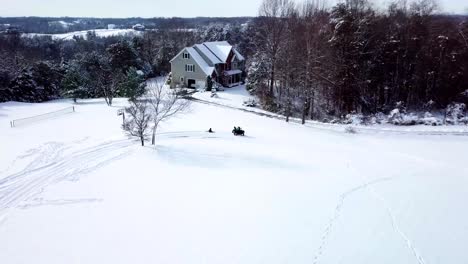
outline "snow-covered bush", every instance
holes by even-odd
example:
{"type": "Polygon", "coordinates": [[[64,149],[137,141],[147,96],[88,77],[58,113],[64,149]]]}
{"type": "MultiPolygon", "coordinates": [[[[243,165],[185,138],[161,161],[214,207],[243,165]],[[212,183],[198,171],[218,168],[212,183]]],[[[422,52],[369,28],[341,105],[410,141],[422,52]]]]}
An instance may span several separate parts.
{"type": "Polygon", "coordinates": [[[461,123],[463,124],[465,119],[465,115],[466,105],[462,103],[452,103],[447,106],[446,111],[446,117],[445,122],[448,124],[457,125],[461,123]]]}
{"type": "Polygon", "coordinates": [[[460,120],[459,121],[460,124],[468,125],[468,117],[466,116],[460,120]]]}
{"type": "Polygon", "coordinates": [[[388,122],[394,124],[399,124],[402,119],[402,114],[400,113],[400,109],[396,108],[392,110],[388,116],[388,122]]]}
{"type": "Polygon", "coordinates": [[[426,112],[421,120],[424,125],[433,126],[439,126],[443,124],[442,120],[438,118],[433,116],[431,113],[427,112],[426,112]]]}
{"type": "Polygon", "coordinates": [[[210,97],[213,98],[219,98],[219,97],[215,90],[213,90],[210,97]]]}
{"type": "Polygon", "coordinates": [[[213,90],[216,91],[225,91],[224,87],[220,84],[216,82],[214,82],[213,90]]]}
{"type": "Polygon", "coordinates": [[[382,124],[386,122],[387,122],[387,116],[383,113],[381,112],[379,112],[375,114],[371,119],[371,124],[382,124]]]}
{"type": "Polygon", "coordinates": [[[244,107],[245,106],[250,107],[257,107],[258,104],[256,100],[254,99],[250,99],[243,102],[244,107]]]}
{"type": "Polygon", "coordinates": [[[421,121],[417,115],[413,113],[407,114],[401,111],[400,108],[395,108],[395,109],[391,111],[388,117],[388,122],[395,125],[410,126],[414,125],[421,124],[421,121]]]}
{"type": "Polygon", "coordinates": [[[346,133],[355,134],[357,133],[357,130],[352,126],[347,126],[345,129],[345,131],[346,133]]]}
{"type": "Polygon", "coordinates": [[[401,125],[409,126],[414,125],[421,124],[421,122],[418,116],[419,115],[417,115],[413,113],[409,113],[411,114],[406,114],[402,115],[402,120],[401,125]]]}
{"type": "Polygon", "coordinates": [[[354,112],[351,113],[346,115],[344,120],[343,122],[344,124],[348,124],[359,125],[363,123],[364,117],[362,114],[358,114],[354,112]]]}

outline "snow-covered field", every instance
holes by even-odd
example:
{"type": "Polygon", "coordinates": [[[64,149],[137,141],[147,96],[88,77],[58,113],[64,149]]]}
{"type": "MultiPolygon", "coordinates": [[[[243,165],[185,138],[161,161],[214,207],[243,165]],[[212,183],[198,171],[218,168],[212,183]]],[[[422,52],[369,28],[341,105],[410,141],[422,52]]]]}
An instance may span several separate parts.
{"type": "Polygon", "coordinates": [[[142,33],[141,31],[137,31],[133,29],[97,29],[93,30],[79,31],[60,34],[47,34],[31,33],[23,34],[24,37],[45,36],[50,36],[54,39],[61,40],[72,40],[74,36],[86,38],[88,32],[90,31],[94,31],[98,37],[108,37],[112,36],[131,35],[141,35],[142,33]]]}
{"type": "Polygon", "coordinates": [[[296,124],[224,107],[194,102],[189,112],[163,124],[157,139],[157,147],[140,147],[138,142],[127,138],[120,129],[121,119],[115,112],[126,103],[123,99],[116,100],[116,107],[107,107],[102,99],[83,101],[75,106],[76,112],[13,128],[9,124],[10,120],[56,110],[73,105],[68,100],[38,104],[0,103],[0,259],[2,264],[31,263],[253,263],[467,263],[468,217],[466,202],[468,197],[467,136],[381,133],[344,134],[343,128],[334,130],[296,124]],[[246,130],[246,137],[235,137],[230,133],[234,124],[246,130]],[[210,127],[217,132],[211,135],[205,132],[210,127]]]}

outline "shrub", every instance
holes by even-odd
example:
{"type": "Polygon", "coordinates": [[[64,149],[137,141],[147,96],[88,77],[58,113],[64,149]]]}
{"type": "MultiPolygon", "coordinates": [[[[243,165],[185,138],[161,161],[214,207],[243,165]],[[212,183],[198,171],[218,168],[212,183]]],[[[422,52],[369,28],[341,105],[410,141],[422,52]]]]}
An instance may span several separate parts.
{"type": "Polygon", "coordinates": [[[250,107],[257,107],[258,104],[256,100],[254,99],[250,99],[243,102],[244,107],[245,106],[250,107]]]}
{"type": "Polygon", "coordinates": [[[435,126],[439,126],[443,124],[442,120],[441,120],[438,118],[434,117],[431,113],[427,112],[426,112],[421,120],[421,122],[425,125],[435,126]]]}
{"type": "Polygon", "coordinates": [[[362,124],[364,120],[364,116],[361,114],[357,114],[356,112],[352,112],[352,113],[346,115],[346,116],[343,122],[345,124],[350,124],[357,125],[362,124]]]}
{"type": "Polygon", "coordinates": [[[446,118],[445,120],[447,124],[457,125],[460,123],[464,123],[465,115],[466,105],[462,103],[452,103],[447,106],[446,111],[446,118]]]}
{"type": "Polygon", "coordinates": [[[391,111],[388,117],[389,124],[390,123],[396,125],[406,126],[410,126],[414,125],[421,124],[421,122],[416,114],[412,113],[408,114],[401,112],[400,108],[395,108],[395,109],[391,111]]]}
{"type": "Polygon", "coordinates": [[[345,128],[345,132],[351,134],[356,134],[357,132],[357,130],[352,126],[348,126],[345,128]]]}

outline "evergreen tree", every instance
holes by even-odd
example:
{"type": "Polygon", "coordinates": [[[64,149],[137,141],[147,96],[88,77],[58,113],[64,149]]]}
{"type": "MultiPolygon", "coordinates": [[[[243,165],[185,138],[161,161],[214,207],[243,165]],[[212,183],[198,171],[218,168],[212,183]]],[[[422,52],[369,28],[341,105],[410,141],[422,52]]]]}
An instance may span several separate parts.
{"type": "Polygon", "coordinates": [[[211,76],[207,76],[206,85],[206,91],[212,91],[213,85],[213,81],[211,76]]]}
{"type": "Polygon", "coordinates": [[[120,95],[124,97],[128,97],[130,101],[134,101],[137,98],[145,93],[146,84],[144,81],[144,77],[139,74],[137,69],[133,67],[131,67],[128,71],[128,72],[123,82],[121,83],[119,91],[120,91],[120,95]]]}
{"type": "Polygon", "coordinates": [[[114,71],[120,71],[125,74],[126,74],[130,67],[139,67],[139,62],[137,54],[128,41],[122,41],[115,44],[110,45],[107,49],[107,53],[109,54],[109,61],[110,65],[114,71]]]}
{"type": "Polygon", "coordinates": [[[71,64],[67,65],[66,70],[61,84],[62,90],[62,94],[64,97],[71,98],[76,102],[78,98],[88,98],[92,96],[86,88],[86,81],[84,76],[80,70],[76,62],[72,62],[71,64]]]}
{"type": "Polygon", "coordinates": [[[47,100],[47,97],[44,92],[43,88],[38,86],[33,77],[30,68],[24,70],[11,82],[10,87],[11,95],[11,99],[15,101],[26,102],[41,102],[47,100]]]}

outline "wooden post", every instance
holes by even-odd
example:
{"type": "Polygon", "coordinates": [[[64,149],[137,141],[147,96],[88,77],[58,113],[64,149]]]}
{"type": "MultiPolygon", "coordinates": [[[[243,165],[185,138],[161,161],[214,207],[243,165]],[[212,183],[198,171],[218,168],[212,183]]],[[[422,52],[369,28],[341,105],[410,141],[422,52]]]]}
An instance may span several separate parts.
{"type": "Polygon", "coordinates": [[[10,121],[10,125],[12,129],[14,126],[14,125],[13,121],[10,121]]]}
{"type": "Polygon", "coordinates": [[[123,126],[125,123],[125,111],[122,112],[123,120],[123,126]]]}
{"type": "Polygon", "coordinates": [[[75,107],[73,105],[73,112],[75,112],[75,107]]]}

